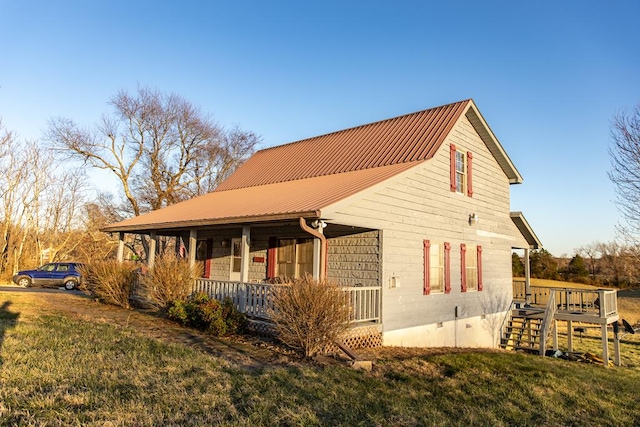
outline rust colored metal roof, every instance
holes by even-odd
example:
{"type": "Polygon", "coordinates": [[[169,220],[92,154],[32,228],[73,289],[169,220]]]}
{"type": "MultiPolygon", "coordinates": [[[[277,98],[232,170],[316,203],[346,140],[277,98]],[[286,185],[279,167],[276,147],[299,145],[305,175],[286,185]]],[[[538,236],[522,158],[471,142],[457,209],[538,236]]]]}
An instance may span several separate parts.
{"type": "Polygon", "coordinates": [[[256,153],[233,174],[218,187],[217,191],[222,191],[335,174],[425,160],[432,157],[445,139],[461,115],[465,113],[472,100],[467,100],[356,127],[279,146],[262,150],[256,153]]]}
{"type": "Polygon", "coordinates": [[[152,230],[167,230],[205,225],[249,223],[289,219],[322,217],[322,209],[396,175],[432,157],[440,147],[462,115],[467,116],[512,183],[520,183],[522,178],[477,109],[472,99],[459,102],[361,126],[259,151],[217,188],[214,192],[105,227],[104,231],[146,232],[152,230]]]}
{"type": "Polygon", "coordinates": [[[249,187],[225,191],[217,191],[201,196],[105,227],[103,231],[111,232],[116,231],[138,232],[154,230],[163,230],[202,225],[245,223],[289,219],[321,217],[321,209],[347,197],[357,193],[418,164],[420,162],[409,162],[380,167],[264,185],[257,187],[249,187]]]}

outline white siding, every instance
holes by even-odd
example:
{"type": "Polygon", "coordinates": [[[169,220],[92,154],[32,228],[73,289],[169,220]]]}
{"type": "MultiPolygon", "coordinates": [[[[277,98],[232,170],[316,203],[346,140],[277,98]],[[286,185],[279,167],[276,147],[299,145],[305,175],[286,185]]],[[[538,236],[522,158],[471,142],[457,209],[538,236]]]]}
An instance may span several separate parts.
{"type": "MultiPolygon", "coordinates": [[[[463,116],[432,160],[323,211],[323,215],[334,222],[381,230],[382,243],[383,332],[387,338],[402,336],[402,340],[418,345],[430,345],[434,342],[450,342],[420,336],[425,330],[416,327],[473,319],[487,314],[507,310],[495,300],[511,301],[511,247],[515,242],[514,229],[509,214],[509,180],[467,118],[463,116]],[[451,243],[451,294],[423,295],[423,239],[451,243]],[[450,192],[449,149],[451,142],[460,150],[473,152],[473,197],[450,192]],[[483,291],[462,293],[460,283],[460,243],[482,246],[483,291]],[[400,287],[388,288],[392,276],[400,277],[400,287]],[[477,214],[479,221],[471,226],[468,220],[471,213],[477,214]],[[413,330],[415,337],[409,341],[403,331],[413,330]],[[460,315],[456,319],[456,306],[460,315]]],[[[460,346],[473,345],[474,340],[485,342],[488,332],[481,322],[469,321],[468,333],[458,335],[465,338],[456,343],[460,346]],[[479,334],[485,338],[470,338],[479,334]]],[[[446,335],[452,330],[445,327],[440,333],[446,335]]]]}

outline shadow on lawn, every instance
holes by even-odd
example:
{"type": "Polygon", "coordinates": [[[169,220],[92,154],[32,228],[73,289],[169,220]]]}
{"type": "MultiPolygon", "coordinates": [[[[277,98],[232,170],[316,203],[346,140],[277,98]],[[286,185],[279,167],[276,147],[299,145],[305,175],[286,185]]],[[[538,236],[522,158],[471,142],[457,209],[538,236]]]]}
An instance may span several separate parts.
{"type": "Polygon", "coordinates": [[[10,301],[5,301],[0,308],[0,367],[3,363],[2,354],[1,352],[6,332],[17,324],[18,318],[21,315],[18,313],[14,313],[9,311],[10,301]]]}

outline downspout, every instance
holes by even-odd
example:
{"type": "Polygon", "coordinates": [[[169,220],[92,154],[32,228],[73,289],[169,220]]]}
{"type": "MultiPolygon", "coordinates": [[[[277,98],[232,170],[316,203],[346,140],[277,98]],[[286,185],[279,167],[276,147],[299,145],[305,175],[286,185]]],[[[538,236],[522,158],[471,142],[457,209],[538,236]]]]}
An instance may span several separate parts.
{"type": "Polygon", "coordinates": [[[300,217],[299,220],[300,226],[303,230],[317,238],[321,240],[320,256],[320,260],[321,264],[320,269],[319,279],[322,280],[326,278],[327,268],[327,242],[326,238],[323,234],[312,228],[308,226],[304,218],[300,217]]]}

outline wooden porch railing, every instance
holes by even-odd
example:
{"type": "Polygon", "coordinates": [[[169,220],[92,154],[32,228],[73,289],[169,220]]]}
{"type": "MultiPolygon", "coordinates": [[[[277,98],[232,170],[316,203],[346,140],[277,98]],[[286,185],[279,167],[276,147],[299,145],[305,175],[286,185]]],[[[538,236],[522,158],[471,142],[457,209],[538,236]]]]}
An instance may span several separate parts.
{"type": "MultiPolygon", "coordinates": [[[[194,292],[205,292],[212,298],[219,300],[229,297],[238,309],[249,317],[264,320],[269,320],[269,311],[273,306],[273,294],[276,288],[287,285],[255,283],[246,283],[205,279],[196,279],[193,289],[194,292]]],[[[342,289],[347,295],[352,308],[351,323],[362,323],[366,322],[381,323],[381,287],[343,287],[342,289]]]]}
{"type": "MultiPolygon", "coordinates": [[[[608,289],[557,288],[533,285],[530,288],[530,301],[531,305],[535,306],[546,307],[552,294],[555,299],[555,303],[558,311],[564,311],[581,314],[588,314],[599,317],[604,318],[610,317],[617,314],[617,291],[608,289]]],[[[524,281],[514,280],[513,285],[514,300],[519,300],[524,301],[526,298],[524,281]]]]}

